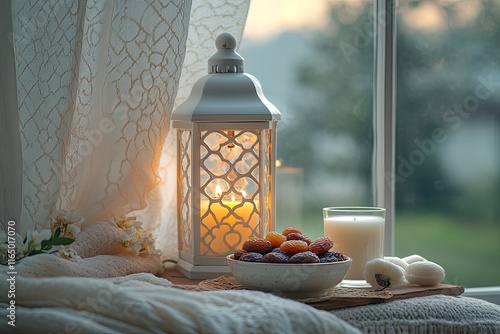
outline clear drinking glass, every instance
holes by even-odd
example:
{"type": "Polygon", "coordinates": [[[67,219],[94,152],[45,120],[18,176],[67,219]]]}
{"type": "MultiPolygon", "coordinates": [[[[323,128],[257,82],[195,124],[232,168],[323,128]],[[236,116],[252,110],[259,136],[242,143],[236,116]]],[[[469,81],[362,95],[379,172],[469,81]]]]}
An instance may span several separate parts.
{"type": "Polygon", "coordinates": [[[332,239],[334,244],[332,250],[340,252],[352,259],[352,264],[341,284],[343,286],[359,287],[370,286],[364,279],[363,273],[366,262],[374,258],[379,258],[383,257],[384,244],[385,208],[369,207],[328,207],[323,209],[324,225],[324,235],[332,239]]]}

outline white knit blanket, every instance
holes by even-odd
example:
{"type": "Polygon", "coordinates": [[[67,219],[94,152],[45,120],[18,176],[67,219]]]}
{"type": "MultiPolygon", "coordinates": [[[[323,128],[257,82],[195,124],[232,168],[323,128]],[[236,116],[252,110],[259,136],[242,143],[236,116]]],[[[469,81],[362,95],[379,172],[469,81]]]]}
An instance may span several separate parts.
{"type": "Polygon", "coordinates": [[[257,291],[221,291],[205,292],[189,291],[173,288],[167,280],[145,273],[107,279],[72,277],[39,278],[29,277],[16,277],[15,288],[15,327],[9,325],[10,303],[6,292],[12,288],[6,279],[0,279],[0,318],[0,333],[359,333],[448,333],[452,334],[469,333],[500,333],[500,306],[468,297],[431,296],[338,310],[329,312],[317,310],[307,305],[257,291]]]}
{"type": "Polygon", "coordinates": [[[368,333],[500,333],[500,307],[474,299],[441,296],[425,297],[327,312],[317,310],[307,305],[257,291],[225,291],[199,292],[176,289],[165,279],[154,276],[163,270],[160,262],[152,256],[144,257],[122,252],[121,241],[122,235],[113,225],[103,223],[90,225],[79,235],[75,247],[84,260],[76,263],[50,254],[32,256],[22,259],[16,266],[15,280],[9,280],[8,266],[0,266],[0,333],[252,333],[362,333],[359,329],[368,333]]]}
{"type": "MultiPolygon", "coordinates": [[[[189,291],[172,288],[167,280],[148,274],[137,274],[113,279],[81,278],[58,277],[54,278],[27,278],[17,277],[16,283],[15,312],[15,327],[8,324],[6,294],[2,293],[0,305],[1,310],[0,333],[177,333],[360,333],[359,331],[334,315],[325,311],[320,311],[303,304],[256,291],[225,291],[203,292],[189,291]]],[[[0,291],[7,291],[9,287],[7,280],[3,279],[0,282],[0,291]]]]}
{"type": "Polygon", "coordinates": [[[123,231],[114,224],[105,222],[97,222],[85,225],[73,246],[83,259],[76,263],[51,254],[44,254],[26,257],[15,265],[15,280],[7,280],[10,276],[8,266],[0,266],[0,333],[190,333],[361,333],[331,313],[317,310],[309,306],[267,294],[253,291],[194,292],[173,288],[168,280],[154,276],[163,270],[162,263],[153,255],[141,256],[125,251],[122,245],[123,231]],[[15,303],[13,311],[10,303],[15,303]]]}

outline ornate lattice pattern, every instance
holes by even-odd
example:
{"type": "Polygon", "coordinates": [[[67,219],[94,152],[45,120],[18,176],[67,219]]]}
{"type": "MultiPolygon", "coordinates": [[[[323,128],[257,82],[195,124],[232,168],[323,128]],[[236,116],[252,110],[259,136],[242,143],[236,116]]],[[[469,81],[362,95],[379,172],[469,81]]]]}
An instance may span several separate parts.
{"type": "Polygon", "coordinates": [[[271,154],[272,154],[272,147],[273,143],[272,140],[271,131],[263,131],[263,140],[262,144],[266,149],[268,153],[263,158],[263,173],[262,177],[267,178],[266,182],[262,182],[263,191],[265,204],[263,207],[267,209],[263,211],[262,216],[263,228],[265,228],[263,234],[267,233],[267,231],[274,230],[274,226],[271,226],[272,222],[271,215],[272,206],[273,204],[271,198],[272,195],[270,186],[273,180],[271,178],[273,177],[270,172],[271,164],[273,161],[271,154]]]}
{"type": "Polygon", "coordinates": [[[13,20],[20,125],[23,160],[23,205],[21,229],[26,229],[47,222],[51,211],[58,208],[75,208],[89,221],[120,215],[146,206],[146,196],[160,181],[158,168],[162,146],[169,128],[169,111],[173,108],[185,53],[191,3],[182,0],[140,1],[43,1],[29,0],[12,2],[13,20]]]}
{"type": "Polygon", "coordinates": [[[179,174],[179,188],[180,196],[178,196],[179,202],[179,216],[181,220],[179,235],[179,240],[180,250],[189,254],[192,254],[192,243],[193,223],[191,207],[192,207],[192,186],[190,177],[192,168],[191,158],[192,154],[191,150],[192,144],[192,132],[187,130],[178,130],[179,160],[179,164],[178,168],[179,174]]]}
{"type": "Polygon", "coordinates": [[[261,156],[262,130],[242,130],[240,131],[203,131],[201,137],[200,166],[200,255],[209,256],[215,256],[227,254],[241,247],[243,241],[249,238],[260,236],[260,224],[262,220],[261,204],[266,205],[266,200],[262,194],[262,175],[261,156]]]}

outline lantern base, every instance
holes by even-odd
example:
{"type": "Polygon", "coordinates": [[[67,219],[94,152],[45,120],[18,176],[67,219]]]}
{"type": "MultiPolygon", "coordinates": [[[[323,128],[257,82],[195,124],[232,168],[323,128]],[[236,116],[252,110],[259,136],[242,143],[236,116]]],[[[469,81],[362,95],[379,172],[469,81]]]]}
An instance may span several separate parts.
{"type": "Polygon", "coordinates": [[[195,265],[182,259],[179,259],[176,266],[177,271],[185,276],[190,279],[209,279],[218,277],[223,275],[232,274],[229,266],[203,265],[195,265]]]}

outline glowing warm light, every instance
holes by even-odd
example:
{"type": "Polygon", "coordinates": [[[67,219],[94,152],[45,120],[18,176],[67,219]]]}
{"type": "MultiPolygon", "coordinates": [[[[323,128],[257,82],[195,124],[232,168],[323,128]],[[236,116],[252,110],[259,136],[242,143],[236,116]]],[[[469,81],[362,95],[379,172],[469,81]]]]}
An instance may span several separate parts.
{"type": "Polygon", "coordinates": [[[282,165],[282,164],[281,160],[276,160],[276,165],[274,166],[279,167],[283,166],[282,165]]]}
{"type": "MultiPolygon", "coordinates": [[[[230,130],[229,132],[228,130],[228,136],[230,137],[234,137],[235,133],[234,130],[230,130]]],[[[234,142],[230,142],[228,145],[228,147],[231,151],[235,146],[234,142]]]]}
{"type": "Polygon", "coordinates": [[[222,195],[222,188],[220,186],[216,186],[216,190],[215,192],[216,198],[220,198],[222,195]]]}
{"type": "MultiPolygon", "coordinates": [[[[208,235],[206,231],[211,231],[211,236],[215,238],[218,242],[212,242],[208,248],[203,241],[200,244],[200,249],[202,253],[215,254],[223,254],[235,249],[241,248],[243,242],[250,237],[250,230],[242,223],[247,221],[250,226],[256,226],[258,222],[258,217],[254,213],[255,209],[259,204],[257,200],[255,203],[248,202],[244,202],[231,193],[231,200],[224,200],[212,202],[208,200],[201,200],[201,204],[200,213],[202,217],[202,235],[208,235]]],[[[242,196],[247,195],[242,190],[242,196]]]]}

